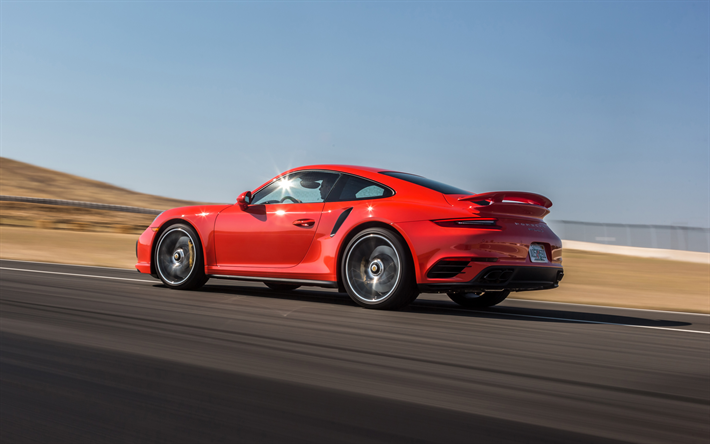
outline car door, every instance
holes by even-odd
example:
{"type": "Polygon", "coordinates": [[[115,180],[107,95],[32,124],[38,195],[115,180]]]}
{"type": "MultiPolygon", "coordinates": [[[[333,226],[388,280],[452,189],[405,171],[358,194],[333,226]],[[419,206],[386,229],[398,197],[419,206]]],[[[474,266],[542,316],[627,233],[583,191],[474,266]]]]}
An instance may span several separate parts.
{"type": "Polygon", "coordinates": [[[291,267],[297,265],[305,256],[313,240],[323,209],[325,198],[340,174],[334,172],[310,171],[296,172],[277,179],[254,194],[251,204],[245,208],[235,205],[221,212],[215,222],[215,251],[217,265],[221,267],[291,267]]]}

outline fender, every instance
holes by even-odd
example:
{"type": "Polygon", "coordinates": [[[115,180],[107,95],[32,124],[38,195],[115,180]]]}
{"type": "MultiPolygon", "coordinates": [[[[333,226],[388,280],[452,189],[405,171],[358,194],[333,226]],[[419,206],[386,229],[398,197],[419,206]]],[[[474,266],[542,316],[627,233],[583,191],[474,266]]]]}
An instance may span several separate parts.
{"type": "MultiPolygon", "coordinates": [[[[214,264],[215,259],[214,248],[214,227],[216,218],[220,212],[232,205],[204,205],[198,206],[183,207],[167,210],[159,215],[148,228],[161,233],[166,224],[185,222],[192,226],[196,231],[202,245],[203,253],[205,260],[205,266],[214,264]]],[[[151,243],[151,264],[153,246],[151,243]]],[[[157,239],[156,235],[153,242],[157,239]]]]}
{"type": "Polygon", "coordinates": [[[417,253],[410,238],[404,230],[400,226],[393,222],[383,218],[373,217],[364,222],[350,226],[341,238],[337,246],[337,258],[335,263],[338,279],[340,278],[340,262],[347,244],[358,232],[371,226],[383,226],[393,229],[401,236],[410,252],[413,262],[417,281],[419,281],[421,275],[417,253]]]}

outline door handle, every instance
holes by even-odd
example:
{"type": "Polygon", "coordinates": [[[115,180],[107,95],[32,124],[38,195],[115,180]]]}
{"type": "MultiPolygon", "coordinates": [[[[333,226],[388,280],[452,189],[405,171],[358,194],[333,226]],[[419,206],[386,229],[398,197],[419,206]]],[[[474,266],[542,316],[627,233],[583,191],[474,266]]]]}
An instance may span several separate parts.
{"type": "Polygon", "coordinates": [[[311,219],[301,219],[293,221],[293,225],[294,225],[307,228],[313,227],[315,224],[315,220],[311,219]]]}

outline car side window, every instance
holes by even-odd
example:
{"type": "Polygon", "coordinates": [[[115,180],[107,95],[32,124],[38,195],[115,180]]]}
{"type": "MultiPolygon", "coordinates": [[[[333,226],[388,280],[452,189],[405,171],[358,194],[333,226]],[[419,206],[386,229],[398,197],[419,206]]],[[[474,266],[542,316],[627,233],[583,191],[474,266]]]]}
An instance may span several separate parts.
{"type": "Polygon", "coordinates": [[[270,184],[256,192],[252,200],[252,205],[282,204],[303,203],[315,203],[324,202],[339,176],[338,173],[315,171],[300,171],[276,179],[270,184]]]}
{"type": "Polygon", "coordinates": [[[343,175],[340,180],[336,185],[327,201],[349,201],[390,197],[394,194],[392,190],[386,187],[369,180],[353,176],[343,175]]]}

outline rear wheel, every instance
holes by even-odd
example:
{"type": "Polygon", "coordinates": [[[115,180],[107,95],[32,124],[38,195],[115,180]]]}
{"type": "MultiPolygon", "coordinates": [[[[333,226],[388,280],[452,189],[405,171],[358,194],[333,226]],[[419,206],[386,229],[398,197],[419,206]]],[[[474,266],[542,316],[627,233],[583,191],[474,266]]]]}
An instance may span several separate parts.
{"type": "Polygon", "coordinates": [[[269,282],[264,282],[265,285],[269,288],[275,291],[281,291],[285,292],[288,291],[292,291],[300,287],[300,285],[290,284],[275,283],[269,282]]]}
{"type": "Polygon", "coordinates": [[[382,228],[371,228],[361,232],[350,241],[343,255],[341,266],[341,274],[346,291],[353,301],[366,308],[385,309],[396,309],[404,307],[416,298],[418,294],[413,268],[411,265],[406,247],[399,237],[390,231],[382,228]]]}
{"type": "Polygon", "coordinates": [[[197,234],[190,226],[183,224],[175,224],[167,228],[161,235],[157,243],[154,257],[158,276],[165,285],[171,288],[189,290],[198,289],[205,284],[209,278],[205,275],[202,251],[197,234]]]}
{"type": "Polygon", "coordinates": [[[505,300],[510,293],[510,290],[503,290],[505,291],[475,292],[448,292],[447,295],[455,302],[459,305],[466,308],[484,308],[493,306],[498,304],[505,300]]]}

